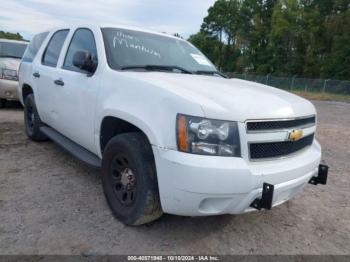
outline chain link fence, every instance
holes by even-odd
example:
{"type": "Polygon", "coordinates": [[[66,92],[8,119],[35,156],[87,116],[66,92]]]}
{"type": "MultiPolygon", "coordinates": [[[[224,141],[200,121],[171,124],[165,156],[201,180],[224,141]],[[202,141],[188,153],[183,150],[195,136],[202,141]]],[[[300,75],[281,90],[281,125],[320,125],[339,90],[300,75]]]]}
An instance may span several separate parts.
{"type": "Polygon", "coordinates": [[[228,77],[243,79],[260,83],[272,86],[278,88],[290,91],[311,92],[316,92],[337,94],[346,95],[350,95],[350,81],[337,80],[329,79],[317,79],[305,78],[296,76],[286,77],[280,77],[269,75],[242,74],[233,73],[227,73],[228,77]]]}

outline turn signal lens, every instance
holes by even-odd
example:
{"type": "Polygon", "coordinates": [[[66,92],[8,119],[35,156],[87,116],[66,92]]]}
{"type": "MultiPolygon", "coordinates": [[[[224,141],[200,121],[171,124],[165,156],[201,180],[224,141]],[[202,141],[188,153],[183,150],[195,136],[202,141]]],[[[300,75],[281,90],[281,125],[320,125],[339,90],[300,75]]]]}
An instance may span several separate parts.
{"type": "Polygon", "coordinates": [[[181,115],[179,115],[177,120],[178,130],[178,146],[181,151],[188,152],[189,148],[188,143],[188,139],[187,134],[188,136],[187,129],[187,122],[185,116],[181,115]]]}

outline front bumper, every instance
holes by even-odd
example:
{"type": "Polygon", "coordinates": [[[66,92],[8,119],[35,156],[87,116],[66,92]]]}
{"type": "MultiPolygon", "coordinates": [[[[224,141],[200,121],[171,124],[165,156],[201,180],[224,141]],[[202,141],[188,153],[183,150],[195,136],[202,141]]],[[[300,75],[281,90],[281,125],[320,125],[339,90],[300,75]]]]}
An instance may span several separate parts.
{"type": "MultiPolygon", "coordinates": [[[[259,210],[264,209],[271,209],[272,207],[273,202],[274,198],[274,185],[269,184],[264,182],[263,186],[262,193],[261,197],[255,199],[250,206],[254,208],[259,210]]],[[[309,181],[310,184],[315,185],[321,184],[326,186],[328,174],[328,168],[330,168],[326,165],[320,164],[318,168],[318,170],[317,175],[313,176],[309,181]]]]}
{"type": "Polygon", "coordinates": [[[18,101],[18,81],[8,80],[4,79],[0,79],[0,97],[1,99],[14,100],[18,101]]]}
{"type": "Polygon", "coordinates": [[[189,216],[202,216],[224,214],[236,214],[248,212],[254,210],[251,206],[254,200],[261,197],[264,182],[274,185],[272,206],[278,205],[288,200],[300,192],[305,185],[309,182],[311,178],[317,175],[321,156],[321,148],[316,140],[311,147],[289,158],[262,162],[250,162],[242,158],[203,156],[184,153],[176,151],[153,147],[156,163],[161,204],[164,212],[173,214],[189,216]]]}

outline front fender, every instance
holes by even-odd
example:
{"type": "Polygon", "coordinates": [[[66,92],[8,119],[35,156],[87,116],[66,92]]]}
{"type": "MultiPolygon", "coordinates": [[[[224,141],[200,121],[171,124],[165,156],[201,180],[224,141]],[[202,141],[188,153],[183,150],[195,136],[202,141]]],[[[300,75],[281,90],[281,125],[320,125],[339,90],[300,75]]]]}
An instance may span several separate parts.
{"type": "MultiPolygon", "coordinates": [[[[122,99],[118,93],[109,97],[103,104],[102,110],[98,114],[96,124],[95,135],[96,147],[100,148],[100,135],[101,124],[104,118],[108,116],[119,118],[135,126],[144,132],[152,145],[158,147],[176,150],[177,146],[176,141],[176,117],[178,113],[185,113],[190,112],[193,114],[201,116],[203,113],[200,107],[195,107],[197,110],[186,108],[187,106],[173,98],[167,97],[163,97],[160,99],[135,99],[127,98],[122,99]]],[[[97,151],[101,154],[100,150],[97,151]]]]}

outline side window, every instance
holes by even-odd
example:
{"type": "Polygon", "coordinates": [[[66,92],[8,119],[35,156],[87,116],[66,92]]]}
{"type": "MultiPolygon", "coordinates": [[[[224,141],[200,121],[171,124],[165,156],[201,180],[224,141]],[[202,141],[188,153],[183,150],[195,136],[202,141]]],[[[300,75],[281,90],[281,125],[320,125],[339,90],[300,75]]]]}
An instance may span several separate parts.
{"type": "Polygon", "coordinates": [[[81,72],[85,72],[84,71],[73,65],[73,60],[74,54],[78,51],[82,51],[89,52],[92,56],[92,60],[93,60],[97,63],[97,51],[94,36],[92,32],[88,29],[82,28],[81,29],[77,29],[73,36],[69,47],[66,56],[64,63],[63,68],[69,70],[81,72]]]}
{"type": "Polygon", "coordinates": [[[50,40],[43,55],[42,62],[42,64],[49,66],[56,67],[61,50],[64,42],[69,31],[70,30],[60,30],[55,33],[50,40]]]}
{"type": "Polygon", "coordinates": [[[23,56],[22,61],[25,62],[32,62],[34,59],[43,42],[47,36],[48,34],[48,32],[43,32],[45,33],[42,33],[35,35],[27,48],[23,56]]]}

